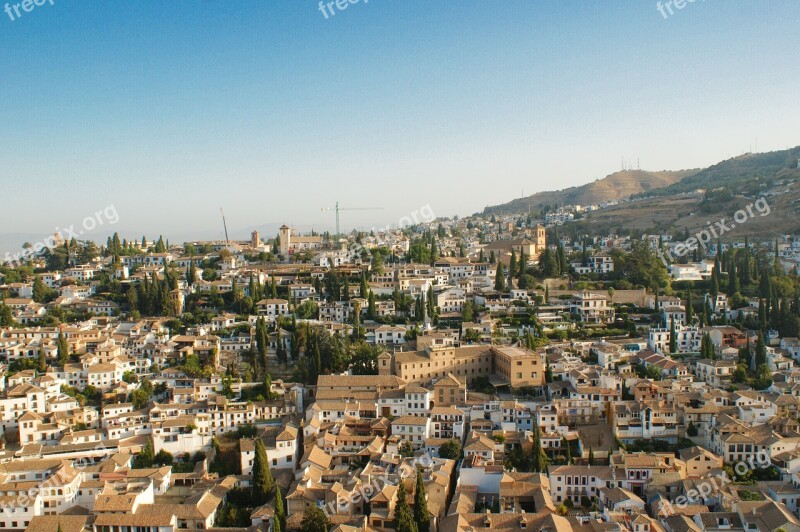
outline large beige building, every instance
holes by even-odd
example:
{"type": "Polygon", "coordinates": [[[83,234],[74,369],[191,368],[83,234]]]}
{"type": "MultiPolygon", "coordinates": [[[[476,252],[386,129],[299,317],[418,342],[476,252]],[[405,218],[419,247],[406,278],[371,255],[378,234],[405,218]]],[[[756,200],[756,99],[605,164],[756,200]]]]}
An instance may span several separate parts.
{"type": "Polygon", "coordinates": [[[407,382],[426,383],[434,379],[439,379],[451,374],[467,384],[477,377],[498,377],[513,387],[528,386],[543,386],[545,381],[543,355],[520,347],[476,346],[456,347],[445,338],[436,338],[431,342],[427,342],[421,350],[408,352],[382,353],[378,359],[380,375],[395,375],[407,382]]]}
{"type": "Polygon", "coordinates": [[[293,235],[293,230],[284,224],[279,230],[280,252],[283,257],[288,257],[292,254],[308,250],[318,250],[322,248],[323,244],[323,240],[321,236],[301,236],[293,235]]]}
{"type": "Polygon", "coordinates": [[[518,258],[523,252],[529,259],[537,259],[539,255],[546,247],[546,232],[545,227],[541,225],[537,225],[533,230],[532,236],[513,240],[501,240],[489,243],[485,246],[484,251],[487,254],[492,251],[501,255],[510,255],[512,251],[515,252],[518,258]]]}

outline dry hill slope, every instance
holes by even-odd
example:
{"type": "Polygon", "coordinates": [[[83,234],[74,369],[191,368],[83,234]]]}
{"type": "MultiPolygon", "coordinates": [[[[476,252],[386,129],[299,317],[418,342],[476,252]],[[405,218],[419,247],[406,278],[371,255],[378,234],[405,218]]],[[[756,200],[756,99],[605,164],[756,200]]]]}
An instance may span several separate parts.
{"type": "Polygon", "coordinates": [[[484,212],[488,214],[527,212],[532,209],[536,210],[545,205],[587,205],[627,198],[632,195],[647,192],[672,185],[687,177],[695,174],[698,170],[665,171],[653,172],[638,170],[628,170],[614,173],[604,178],[582,186],[569,188],[559,191],[541,192],[525,198],[520,198],[502,205],[487,207],[484,212]]]}

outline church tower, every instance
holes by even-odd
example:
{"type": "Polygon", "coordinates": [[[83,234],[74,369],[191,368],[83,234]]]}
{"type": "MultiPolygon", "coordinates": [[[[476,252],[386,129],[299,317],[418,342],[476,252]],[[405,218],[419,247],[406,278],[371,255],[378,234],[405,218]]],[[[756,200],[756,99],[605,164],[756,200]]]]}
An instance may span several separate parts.
{"type": "Polygon", "coordinates": [[[546,239],[546,231],[545,227],[540,224],[538,224],[535,229],[535,233],[534,240],[536,247],[536,251],[537,255],[541,253],[547,246],[546,239]]]}
{"type": "Polygon", "coordinates": [[[291,233],[291,230],[288,226],[284,225],[279,229],[280,247],[280,254],[284,257],[288,258],[289,256],[291,233]]]}

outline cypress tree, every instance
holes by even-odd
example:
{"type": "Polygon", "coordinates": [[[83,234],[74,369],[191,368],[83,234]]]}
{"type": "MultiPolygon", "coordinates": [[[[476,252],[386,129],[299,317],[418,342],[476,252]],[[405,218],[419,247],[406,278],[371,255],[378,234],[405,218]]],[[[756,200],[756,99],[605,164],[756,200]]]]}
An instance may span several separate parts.
{"type": "Polygon", "coordinates": [[[368,297],[368,319],[374,320],[376,316],[376,303],[374,293],[370,291],[368,297]]]}
{"type": "Polygon", "coordinates": [[[360,319],[360,315],[361,311],[360,303],[356,301],[353,306],[353,327],[352,338],[354,341],[359,339],[361,335],[360,319]]]}
{"type": "Polygon", "coordinates": [[[402,478],[398,485],[397,494],[397,501],[395,507],[395,514],[396,528],[397,532],[418,532],[417,525],[414,519],[413,513],[407,502],[407,493],[402,478]]]}
{"type": "Polygon", "coordinates": [[[532,468],[532,472],[547,473],[548,458],[542,446],[540,429],[537,422],[534,427],[533,434],[532,468]]]}
{"type": "Polygon", "coordinates": [[[730,297],[739,291],[738,277],[737,277],[735,260],[731,260],[728,275],[728,284],[727,295],[730,297]]]}
{"type": "Polygon", "coordinates": [[[719,281],[716,266],[712,271],[711,281],[709,290],[712,296],[715,300],[719,292],[719,281]]]}
{"type": "Polygon", "coordinates": [[[752,281],[751,262],[750,250],[749,249],[749,244],[746,236],[745,241],[745,249],[740,254],[741,259],[740,270],[740,286],[745,287],[752,281]]]}
{"type": "Polygon", "coordinates": [[[278,336],[276,342],[277,346],[276,351],[276,355],[279,361],[286,364],[287,358],[287,354],[285,340],[281,338],[280,333],[280,329],[278,329],[278,336]]]}
{"type": "Polygon", "coordinates": [[[318,378],[322,371],[321,355],[320,351],[319,342],[315,341],[313,347],[310,368],[309,367],[311,384],[316,384],[318,378]]]}
{"type": "Polygon", "coordinates": [[[435,298],[434,293],[433,286],[430,286],[427,293],[426,303],[427,305],[427,313],[429,317],[433,318],[435,313],[435,298]]]}
{"type": "Polygon", "coordinates": [[[255,455],[252,474],[253,476],[253,499],[256,504],[260,506],[267,502],[275,487],[275,483],[270,470],[265,446],[261,438],[257,437],[255,441],[255,455]]]}
{"type": "Polygon", "coordinates": [[[498,261],[494,287],[496,291],[503,291],[505,287],[505,281],[504,277],[505,277],[504,267],[502,263],[498,261]]]}
{"type": "Polygon", "coordinates": [[[692,295],[691,290],[688,290],[685,308],[686,316],[686,322],[687,326],[691,326],[694,319],[693,313],[692,302],[692,295]]]}
{"type": "Polygon", "coordinates": [[[416,478],[416,484],[414,496],[414,506],[413,510],[414,520],[417,526],[418,532],[429,532],[430,524],[430,515],[427,504],[427,497],[422,475],[422,471],[418,470],[416,478]]]}
{"type": "Polygon", "coordinates": [[[33,285],[32,291],[33,293],[32,297],[35,302],[39,303],[43,303],[47,298],[48,290],[43,281],[41,276],[37,275],[34,280],[33,285]]]}
{"type": "Polygon", "coordinates": [[[282,494],[280,488],[276,486],[275,495],[275,521],[282,527],[278,530],[285,528],[285,519],[286,517],[282,494]]]}
{"type": "Polygon", "coordinates": [[[59,331],[59,334],[57,342],[57,355],[59,364],[63,367],[67,362],[69,358],[69,348],[68,343],[66,338],[63,334],[63,331],[59,331]]]}
{"type": "Polygon", "coordinates": [[[764,364],[766,364],[766,358],[767,352],[765,340],[762,332],[759,332],[758,338],[755,351],[755,370],[757,370],[764,364]]]}
{"type": "Polygon", "coordinates": [[[773,297],[772,300],[770,318],[770,325],[772,329],[778,329],[780,324],[780,301],[776,293],[773,297]]]}
{"type": "Polygon", "coordinates": [[[39,373],[45,373],[47,369],[47,362],[45,353],[43,347],[40,347],[38,355],[38,365],[37,370],[38,368],[39,373]]]}
{"type": "Polygon", "coordinates": [[[517,260],[515,250],[512,249],[508,274],[510,278],[512,278],[516,276],[517,272],[517,260]]]}
{"type": "Polygon", "coordinates": [[[670,354],[675,354],[677,351],[677,340],[675,323],[674,318],[671,320],[670,331],[669,348],[670,354]]]}
{"type": "Polygon", "coordinates": [[[190,260],[190,264],[188,269],[187,278],[187,284],[192,287],[197,278],[197,273],[195,263],[193,257],[190,260]]]}

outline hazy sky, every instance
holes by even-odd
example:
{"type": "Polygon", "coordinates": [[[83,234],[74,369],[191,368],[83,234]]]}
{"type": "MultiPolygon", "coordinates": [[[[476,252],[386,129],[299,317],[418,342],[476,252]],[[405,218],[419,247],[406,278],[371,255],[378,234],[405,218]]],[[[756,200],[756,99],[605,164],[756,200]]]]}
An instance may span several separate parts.
{"type": "Polygon", "coordinates": [[[378,207],[384,210],[342,213],[343,228],[390,224],[429,203],[436,215],[469,214],[525,194],[586,183],[619,169],[622,156],[651,170],[701,167],[755,148],[764,151],[800,144],[800,67],[800,1],[697,0],[665,19],[651,1],[504,1],[362,0],[325,19],[316,0],[239,1],[53,0],[15,19],[0,11],[0,236],[45,235],[113,204],[120,216],[115,228],[127,236],[160,233],[173,239],[222,236],[219,208],[224,207],[231,232],[240,237],[251,227],[287,223],[303,228],[333,229],[334,214],[319,211],[339,199],[345,207],[378,207]]]}

